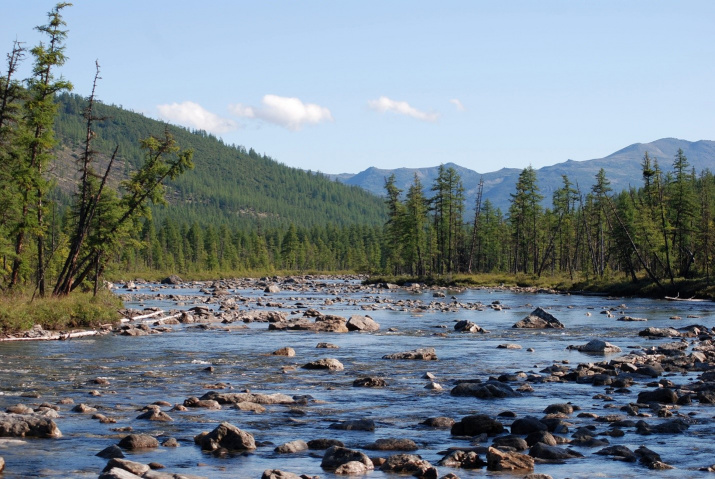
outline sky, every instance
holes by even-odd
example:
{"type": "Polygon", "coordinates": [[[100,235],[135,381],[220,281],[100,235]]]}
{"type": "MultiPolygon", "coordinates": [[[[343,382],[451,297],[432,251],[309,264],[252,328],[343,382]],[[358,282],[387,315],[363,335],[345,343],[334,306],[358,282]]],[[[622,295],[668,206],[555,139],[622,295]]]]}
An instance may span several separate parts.
{"type": "MultiPolygon", "coordinates": [[[[117,1],[77,0],[62,12],[67,25],[66,53],[69,59],[59,72],[74,84],[74,92],[86,97],[90,93],[97,60],[101,66],[98,99],[174,124],[208,131],[229,143],[252,148],[290,166],[327,173],[356,173],[367,168],[427,167],[452,162],[482,173],[509,168],[541,167],[565,161],[601,158],[631,144],[672,137],[693,141],[715,139],[715,3],[711,0],[598,0],[549,0],[357,1],[127,0],[117,1]]],[[[54,0],[3,0],[0,21],[0,53],[9,53],[16,39],[31,48],[43,38],[33,27],[45,24],[54,0]]],[[[20,75],[30,75],[31,59],[26,59],[20,75]]],[[[7,64],[1,63],[0,76],[5,74],[7,64]]]]}

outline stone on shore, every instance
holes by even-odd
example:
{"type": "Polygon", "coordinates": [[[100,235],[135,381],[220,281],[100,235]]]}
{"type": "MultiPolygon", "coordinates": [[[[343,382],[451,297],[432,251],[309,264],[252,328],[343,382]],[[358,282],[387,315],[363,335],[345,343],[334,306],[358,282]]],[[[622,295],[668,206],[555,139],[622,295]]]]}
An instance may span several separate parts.
{"type": "Polygon", "coordinates": [[[543,329],[564,329],[564,325],[555,317],[540,307],[538,307],[523,319],[519,321],[512,326],[514,328],[543,329]]]}

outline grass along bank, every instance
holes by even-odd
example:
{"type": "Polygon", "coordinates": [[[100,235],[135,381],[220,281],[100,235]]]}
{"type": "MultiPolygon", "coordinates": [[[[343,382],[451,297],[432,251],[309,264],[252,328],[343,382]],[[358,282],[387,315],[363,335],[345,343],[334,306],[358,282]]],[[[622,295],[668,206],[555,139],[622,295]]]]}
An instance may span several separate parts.
{"type": "Polygon", "coordinates": [[[408,283],[422,283],[429,286],[458,287],[513,287],[550,289],[563,292],[580,293],[598,293],[616,296],[631,296],[661,299],[667,296],[685,299],[693,298],[715,300],[715,280],[709,282],[704,278],[690,279],[676,278],[672,283],[668,280],[661,280],[661,287],[646,278],[641,278],[635,282],[624,275],[615,275],[603,278],[570,278],[566,276],[536,276],[521,274],[513,275],[502,273],[478,274],[474,275],[460,274],[426,277],[394,276],[371,276],[367,283],[373,284],[385,282],[401,285],[408,283]]]}
{"type": "Polygon", "coordinates": [[[58,331],[79,328],[95,328],[102,324],[113,323],[121,319],[118,310],[122,308],[122,301],[110,291],[102,290],[94,298],[91,293],[76,292],[64,297],[52,297],[31,299],[31,293],[17,292],[0,296],[0,334],[10,334],[28,330],[38,323],[43,329],[58,331]]]}

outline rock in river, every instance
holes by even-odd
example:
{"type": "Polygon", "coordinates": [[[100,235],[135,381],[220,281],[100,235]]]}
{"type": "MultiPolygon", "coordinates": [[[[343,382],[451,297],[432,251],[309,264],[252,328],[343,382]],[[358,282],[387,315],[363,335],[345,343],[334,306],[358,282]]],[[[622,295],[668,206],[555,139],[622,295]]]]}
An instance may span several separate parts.
{"type": "Polygon", "coordinates": [[[564,325],[552,315],[540,307],[538,307],[523,319],[512,326],[514,328],[545,329],[564,329],[564,325]]]}
{"type": "Polygon", "coordinates": [[[158,440],[151,436],[146,434],[131,434],[121,439],[118,445],[122,448],[130,450],[145,449],[155,448],[159,446],[158,440]]]}
{"type": "Polygon", "coordinates": [[[302,367],[305,369],[325,369],[333,371],[341,371],[345,369],[342,363],[336,359],[332,358],[325,358],[323,359],[317,360],[306,364],[302,367]]]}
{"type": "Polygon", "coordinates": [[[54,421],[40,415],[32,414],[25,415],[8,413],[0,413],[0,437],[26,437],[57,438],[62,437],[62,434],[54,421]]]}
{"type": "Polygon", "coordinates": [[[505,452],[489,446],[487,453],[487,469],[491,471],[530,471],[534,469],[534,459],[527,455],[514,452],[505,452]]]}
{"type": "Polygon", "coordinates": [[[621,348],[605,341],[594,339],[583,345],[569,345],[567,349],[590,353],[599,353],[603,354],[608,353],[616,353],[621,352],[621,348]]]}
{"type": "Polygon", "coordinates": [[[227,422],[223,422],[209,433],[204,432],[198,435],[194,438],[195,443],[199,445],[202,450],[213,451],[220,448],[224,448],[230,450],[252,450],[256,448],[254,437],[249,433],[241,430],[237,427],[227,422]]]}
{"type": "Polygon", "coordinates": [[[353,315],[349,319],[346,324],[348,331],[359,331],[372,332],[380,330],[380,325],[368,316],[353,315]]]}
{"type": "Polygon", "coordinates": [[[386,355],[383,356],[383,359],[403,359],[426,360],[437,360],[436,352],[434,348],[421,348],[419,349],[386,355]]]}
{"type": "Polygon", "coordinates": [[[477,383],[467,382],[459,384],[452,389],[450,394],[454,396],[470,396],[482,399],[488,399],[512,397],[518,397],[520,394],[507,385],[498,381],[488,381],[484,383],[477,383]]]}
{"type": "Polygon", "coordinates": [[[503,432],[504,428],[501,422],[486,415],[481,414],[479,415],[472,415],[463,417],[460,421],[455,423],[451,429],[451,434],[461,436],[476,436],[485,433],[492,436],[497,435],[503,432]]]}
{"type": "Polygon", "coordinates": [[[365,465],[368,471],[374,469],[374,465],[368,456],[361,452],[354,450],[338,446],[333,446],[326,450],[321,463],[321,467],[326,470],[335,470],[341,466],[352,461],[356,461],[365,465]]]}

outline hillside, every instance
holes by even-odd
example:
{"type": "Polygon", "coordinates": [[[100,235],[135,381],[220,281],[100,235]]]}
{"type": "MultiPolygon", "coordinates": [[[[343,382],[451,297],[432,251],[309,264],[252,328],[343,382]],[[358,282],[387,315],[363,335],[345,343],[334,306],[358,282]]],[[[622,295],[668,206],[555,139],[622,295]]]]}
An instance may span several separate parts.
{"type": "MultiPolygon", "coordinates": [[[[646,151],[656,160],[664,171],[669,171],[677,150],[681,147],[691,165],[698,173],[706,169],[715,170],[715,141],[702,140],[695,142],[671,138],[667,138],[648,143],[636,143],[603,158],[583,161],[568,161],[545,167],[536,170],[539,187],[544,197],[544,206],[550,206],[553,192],[562,186],[562,175],[567,175],[572,183],[577,183],[583,192],[589,191],[599,170],[604,169],[614,191],[619,191],[630,186],[641,186],[641,161],[646,151]]],[[[446,163],[445,166],[453,166],[461,176],[464,186],[468,207],[473,208],[477,187],[480,177],[484,179],[484,199],[488,198],[496,206],[505,211],[509,206],[510,194],[514,192],[515,185],[521,170],[513,168],[503,168],[497,171],[482,174],[452,163],[446,163]]],[[[394,172],[398,188],[407,190],[416,173],[427,190],[437,176],[438,166],[426,168],[402,168],[390,170],[371,167],[357,174],[342,174],[331,176],[346,184],[358,186],[378,195],[384,195],[384,179],[394,172]]]]}
{"type": "MultiPolygon", "coordinates": [[[[363,224],[376,225],[384,223],[385,206],[383,200],[359,187],[341,184],[322,175],[283,165],[271,158],[240,146],[224,144],[220,139],[201,131],[195,132],[169,125],[117,107],[98,103],[93,114],[107,119],[95,124],[96,138],[94,146],[105,159],[118,144],[121,161],[115,171],[115,182],[125,177],[140,164],[142,153],[139,147],[139,139],[152,135],[161,135],[167,127],[181,148],[193,148],[195,168],[168,185],[169,208],[154,207],[154,217],[158,219],[170,216],[184,223],[215,224],[223,223],[249,229],[260,227],[285,227],[292,223],[305,227],[330,224],[339,225],[363,224]]],[[[55,166],[54,173],[64,197],[72,190],[72,181],[68,179],[74,170],[71,159],[81,145],[85,127],[82,112],[86,102],[79,96],[65,94],[58,98],[60,105],[56,126],[57,137],[60,142],[61,161],[55,166]]]]}

